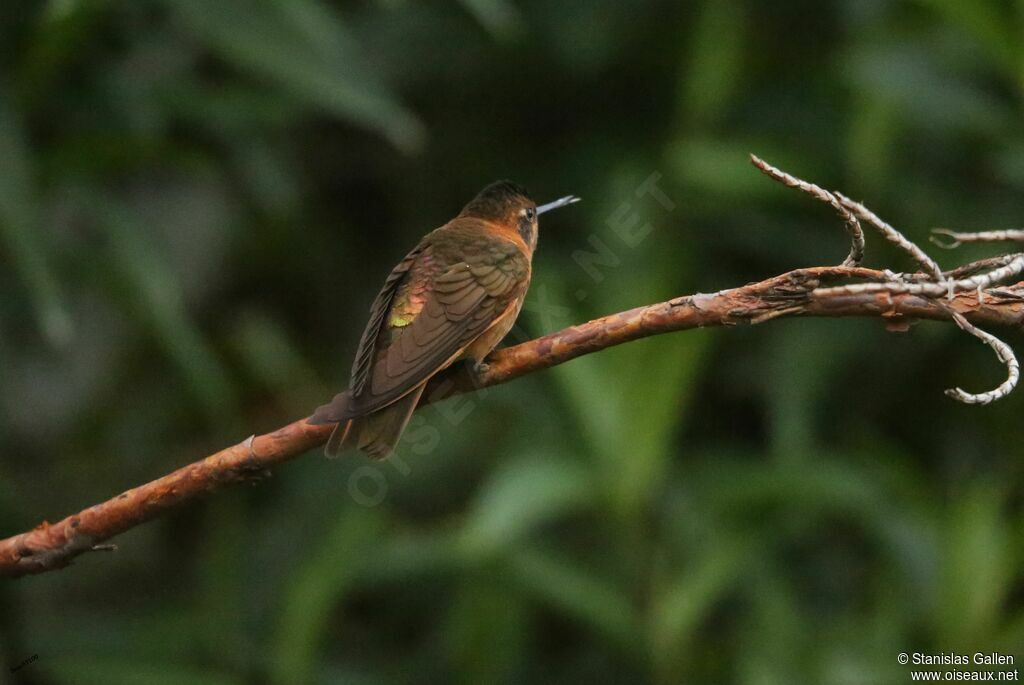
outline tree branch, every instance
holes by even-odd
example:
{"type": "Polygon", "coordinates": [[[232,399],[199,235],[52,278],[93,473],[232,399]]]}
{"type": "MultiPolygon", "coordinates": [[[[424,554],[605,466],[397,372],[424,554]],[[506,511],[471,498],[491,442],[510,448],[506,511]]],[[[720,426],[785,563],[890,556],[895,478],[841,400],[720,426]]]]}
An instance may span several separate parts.
{"type": "MultiPolygon", "coordinates": [[[[755,324],[782,317],[882,317],[890,326],[914,319],[951,320],[956,313],[973,324],[1017,327],[1024,323],[1024,282],[986,296],[979,304],[977,293],[960,293],[950,302],[920,295],[879,293],[815,295],[814,289],[847,279],[884,281],[886,272],[856,267],[817,267],[797,270],[744,286],[711,294],[694,294],[613,314],[495,352],[489,359],[489,368],[479,379],[479,388],[497,385],[613,346],[654,335],[704,327],[755,324]]],[[[30,531],[0,541],[0,575],[16,577],[65,567],[78,555],[127,530],[236,483],[264,477],[269,469],[295,458],[326,442],[332,426],[312,426],[301,419],[267,434],[255,436],[144,485],[132,489],[53,524],[45,523],[30,531]]],[[[425,395],[427,403],[475,389],[474,380],[460,367],[433,382],[425,395]]]]}
{"type": "MultiPolygon", "coordinates": [[[[1001,288],[992,287],[1024,272],[1024,253],[988,258],[944,273],[924,251],[857,202],[790,175],[754,157],[753,163],[769,176],[831,205],[846,225],[851,238],[850,254],[841,266],[798,269],[756,283],[711,294],[694,294],[605,316],[491,354],[486,371],[474,378],[459,366],[442,373],[429,384],[420,405],[465,392],[500,384],[607,348],[649,336],[704,327],[762,323],[779,317],[881,317],[891,330],[904,330],[914,318],[950,321],[990,346],[1008,369],[1008,379],[995,390],[975,395],[956,389],[947,392],[962,402],[981,404],[1001,398],[1013,390],[1020,375],[1017,361],[1008,345],[976,326],[981,325],[1020,327],[1024,321],[1024,282],[1001,288]],[[858,217],[867,221],[921,265],[922,272],[902,274],[859,267],[865,243],[858,217]]],[[[128,491],[53,524],[44,523],[30,531],[0,541],[0,576],[16,577],[63,568],[82,552],[114,549],[101,543],[142,523],[239,482],[264,478],[272,468],[325,443],[334,427],[309,425],[303,418],[270,433],[252,437],[151,482],[128,491]]],[[[944,232],[957,241],[1006,239],[1011,232],[989,232],[977,235],[944,232]]]]}

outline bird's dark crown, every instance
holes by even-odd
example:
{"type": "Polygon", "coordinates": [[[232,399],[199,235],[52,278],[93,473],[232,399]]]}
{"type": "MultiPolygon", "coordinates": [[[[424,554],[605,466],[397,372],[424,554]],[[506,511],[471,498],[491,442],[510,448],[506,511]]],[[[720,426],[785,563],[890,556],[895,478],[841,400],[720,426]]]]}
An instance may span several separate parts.
{"type": "Polygon", "coordinates": [[[496,220],[504,220],[524,206],[534,206],[535,204],[528,191],[521,186],[510,181],[504,180],[492,183],[479,192],[477,196],[467,204],[461,214],[496,220]]]}

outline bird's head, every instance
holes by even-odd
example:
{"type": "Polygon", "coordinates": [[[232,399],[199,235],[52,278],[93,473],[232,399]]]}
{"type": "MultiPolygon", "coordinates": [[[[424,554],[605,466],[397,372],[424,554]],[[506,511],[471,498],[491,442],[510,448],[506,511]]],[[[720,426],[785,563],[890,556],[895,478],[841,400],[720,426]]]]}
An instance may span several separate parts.
{"type": "Polygon", "coordinates": [[[532,252],[536,245],[538,230],[538,218],[540,214],[579,201],[576,196],[567,196],[553,202],[538,206],[524,188],[510,181],[497,181],[487,186],[472,200],[463,209],[459,216],[468,216],[486,220],[517,232],[532,252]]]}

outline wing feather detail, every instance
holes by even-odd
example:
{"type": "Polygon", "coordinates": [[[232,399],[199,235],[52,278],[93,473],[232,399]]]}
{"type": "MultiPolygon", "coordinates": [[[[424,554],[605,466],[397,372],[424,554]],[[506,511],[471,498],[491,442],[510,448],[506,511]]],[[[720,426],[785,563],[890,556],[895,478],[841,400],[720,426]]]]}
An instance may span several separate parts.
{"type": "Polygon", "coordinates": [[[379,338],[399,287],[417,259],[426,247],[421,243],[412,251],[392,270],[370,308],[370,318],[360,340],[351,373],[350,393],[354,396],[358,396],[364,391],[369,380],[379,338]]]}
{"type": "Polygon", "coordinates": [[[529,259],[513,244],[496,240],[476,258],[454,264],[435,278],[422,308],[412,322],[401,329],[389,347],[377,350],[358,391],[354,392],[349,412],[354,416],[374,411],[397,400],[458,358],[468,346],[508,310],[508,306],[526,284],[529,276],[529,259]]]}

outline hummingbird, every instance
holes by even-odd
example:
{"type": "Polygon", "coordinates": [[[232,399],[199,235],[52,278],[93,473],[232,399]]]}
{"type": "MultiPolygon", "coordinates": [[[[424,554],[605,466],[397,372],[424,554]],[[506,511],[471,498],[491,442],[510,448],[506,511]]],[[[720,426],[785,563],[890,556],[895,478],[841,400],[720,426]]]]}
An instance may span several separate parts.
{"type": "Polygon", "coordinates": [[[538,218],[541,214],[580,201],[573,194],[538,207],[524,188],[507,180],[485,186],[452,220],[427,234],[389,274],[370,308],[370,316],[355,355],[348,389],[317,409],[307,421],[312,424],[337,424],[325,448],[329,458],[348,448],[357,448],[373,458],[384,459],[394,450],[429,380],[458,360],[467,360],[477,374],[486,368],[485,358],[508,333],[520,312],[532,276],[532,258],[538,241],[538,218]]]}

